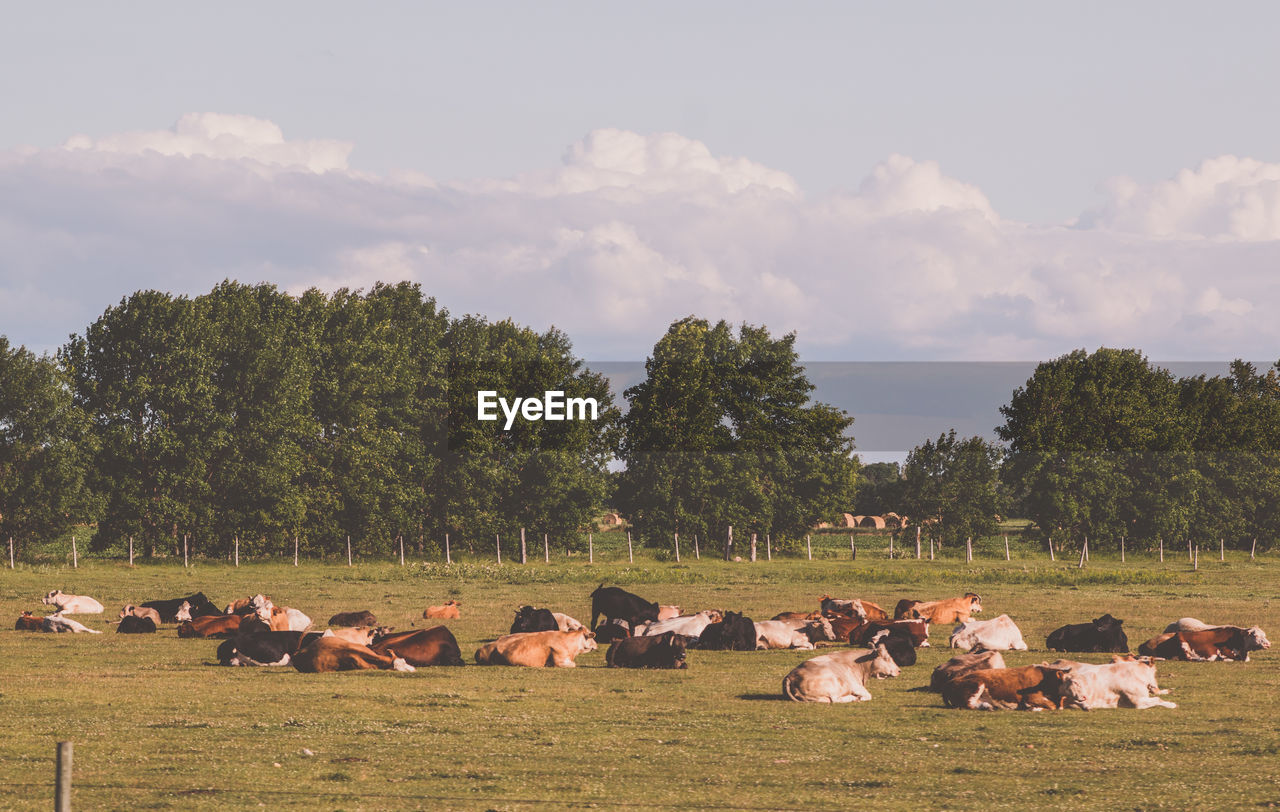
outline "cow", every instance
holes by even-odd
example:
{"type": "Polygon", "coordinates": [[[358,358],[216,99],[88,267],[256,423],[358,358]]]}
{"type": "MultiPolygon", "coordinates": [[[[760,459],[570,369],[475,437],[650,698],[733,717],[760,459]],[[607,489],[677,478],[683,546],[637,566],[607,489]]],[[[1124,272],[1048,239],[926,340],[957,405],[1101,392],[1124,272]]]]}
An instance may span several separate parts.
{"type": "Polygon", "coordinates": [[[234,601],[225,608],[223,614],[230,615],[256,615],[265,621],[269,620],[274,604],[271,598],[261,593],[234,601]]]}
{"type": "Polygon", "coordinates": [[[686,638],[673,632],[668,632],[655,636],[631,637],[613,642],[606,653],[606,664],[611,667],[670,669],[682,669],[687,667],[686,656],[686,638]]]}
{"type": "Polygon", "coordinates": [[[755,623],[757,639],[756,650],[797,648],[811,651],[818,640],[834,641],[835,637],[828,619],[822,618],[816,621],[812,621],[797,629],[783,621],[764,621],[755,623]]]}
{"type": "Polygon", "coordinates": [[[157,629],[157,624],[150,616],[127,615],[120,619],[119,623],[116,629],[117,633],[132,634],[141,634],[156,633],[157,629]]]}
{"type": "Polygon", "coordinates": [[[853,628],[843,637],[852,645],[868,645],[871,638],[883,631],[889,631],[892,635],[906,639],[915,647],[929,647],[929,621],[921,619],[911,620],[877,621],[866,621],[853,628]]]}
{"type": "Polygon", "coordinates": [[[625,639],[631,637],[631,632],[625,620],[615,620],[601,623],[594,631],[598,644],[609,644],[617,640],[625,639]]]}
{"type": "Polygon", "coordinates": [[[924,602],[907,599],[902,599],[895,608],[894,619],[922,618],[938,624],[968,622],[973,614],[982,612],[979,594],[967,592],[963,597],[924,602]]]}
{"type": "Polygon", "coordinates": [[[996,651],[981,650],[975,649],[968,653],[959,655],[936,667],[931,676],[930,690],[941,691],[945,686],[959,678],[973,671],[985,669],[1005,669],[1006,665],[1002,655],[996,651]]]}
{"type": "Polygon", "coordinates": [[[722,621],[709,624],[703,630],[698,641],[698,648],[709,650],[755,651],[757,644],[756,630],[754,622],[740,613],[730,611],[725,613],[722,621]]]}
{"type": "Polygon", "coordinates": [[[660,605],[658,613],[657,621],[661,621],[675,618],[682,615],[682,611],[681,607],[672,605],[660,605]]]}
{"type": "Polygon", "coordinates": [[[48,633],[84,633],[101,634],[101,632],[87,627],[77,621],[63,617],[58,612],[42,617],[41,624],[41,631],[48,633]]]}
{"type": "Polygon", "coordinates": [[[697,639],[701,636],[706,627],[717,620],[719,613],[714,610],[703,610],[697,614],[649,623],[642,628],[637,630],[637,636],[655,636],[669,632],[674,632],[683,636],[697,639]]]}
{"type": "Polygon", "coordinates": [[[423,613],[422,617],[425,619],[460,619],[460,614],[459,607],[461,606],[460,602],[451,599],[446,601],[441,605],[437,605],[429,606],[423,613]]]}
{"type": "MultiPolygon", "coordinates": [[[[324,633],[347,641],[371,647],[374,640],[391,632],[389,627],[352,626],[353,627],[340,627],[336,629],[327,629],[324,633]]],[[[304,630],[286,630],[291,632],[304,630]]]]}
{"type": "Polygon", "coordinates": [[[1171,623],[1165,628],[1164,633],[1174,633],[1182,631],[1201,631],[1220,627],[1205,623],[1196,618],[1188,617],[1183,617],[1171,623]]]}
{"type": "Polygon", "coordinates": [[[1100,665],[1070,664],[1063,673],[1062,695],[1066,701],[1083,710],[1103,708],[1131,707],[1141,709],[1156,707],[1177,708],[1176,703],[1158,698],[1169,691],[1160,689],[1156,681],[1156,668],[1149,659],[1116,658],[1112,663],[1100,665]]]}
{"type": "Polygon", "coordinates": [[[941,690],[944,703],[947,707],[983,710],[1011,709],[1056,710],[1063,706],[1063,683],[1065,671],[1044,664],[1014,668],[998,668],[973,670],[945,684],[941,690]]]}
{"type": "Polygon", "coordinates": [[[598,618],[603,615],[606,620],[623,619],[633,627],[640,623],[649,622],[657,622],[660,609],[659,604],[647,601],[638,596],[616,587],[605,587],[602,583],[591,595],[592,609],[590,627],[596,627],[598,618]]]}
{"type": "Polygon", "coordinates": [[[1046,645],[1049,650],[1076,652],[1095,652],[1124,653],[1129,651],[1128,639],[1122,628],[1123,620],[1117,619],[1108,613],[1087,623],[1065,625],[1048,634],[1046,645]]]}
{"type": "Polygon", "coordinates": [[[809,659],[795,668],[784,677],[782,684],[783,695],[794,701],[840,703],[871,700],[871,695],[865,684],[871,678],[897,677],[901,670],[884,646],[878,644],[873,650],[861,649],[843,650],[809,659]]]}
{"type": "Polygon", "coordinates": [[[179,607],[174,615],[174,621],[178,623],[192,619],[191,607],[192,607],[190,602],[184,600],[179,607]]]}
{"type": "Polygon", "coordinates": [[[312,619],[300,611],[291,607],[283,607],[283,611],[287,621],[287,629],[291,631],[305,631],[309,629],[314,625],[312,619]]]}
{"type": "Polygon", "coordinates": [[[820,600],[820,612],[827,617],[842,617],[862,619],[866,619],[866,612],[860,600],[856,599],[845,600],[832,598],[828,595],[824,595],[820,600]]]}
{"type": "Polygon", "coordinates": [[[557,624],[557,629],[561,631],[573,631],[579,629],[585,628],[581,623],[569,615],[557,612],[551,612],[557,624]]]}
{"type": "Polygon", "coordinates": [[[177,632],[179,638],[204,638],[231,637],[238,633],[243,619],[241,615],[234,614],[224,615],[213,616],[200,616],[184,622],[179,625],[177,632]]]}
{"type": "MultiPolygon", "coordinates": [[[[899,667],[908,667],[916,664],[918,658],[916,649],[918,644],[910,630],[900,626],[890,626],[877,632],[865,641],[865,645],[873,646],[877,644],[882,644],[899,667]]],[[[926,623],[926,621],[912,621],[918,623],[926,623]]]]}
{"type": "Polygon", "coordinates": [[[161,625],[162,621],[157,610],[150,607],[141,607],[130,604],[125,606],[120,610],[119,617],[122,620],[131,616],[141,618],[149,618],[155,626],[161,625]]]}
{"type": "Polygon", "coordinates": [[[559,626],[551,610],[543,608],[536,608],[526,605],[517,610],[515,617],[510,629],[510,634],[559,630],[559,626]]]}
{"type": "Polygon", "coordinates": [[[380,654],[366,647],[331,636],[321,636],[298,651],[291,658],[291,663],[298,671],[306,673],[320,673],[351,670],[369,670],[376,669],[410,672],[417,670],[391,650],[384,654],[380,654]]]}
{"type": "Polygon", "coordinates": [[[804,623],[824,616],[821,611],[802,612],[790,611],[785,611],[773,616],[771,620],[779,621],[804,623]]]}
{"type": "Polygon", "coordinates": [[[201,591],[182,598],[158,600],[144,602],[141,606],[155,609],[160,615],[164,623],[181,622],[177,616],[183,604],[187,603],[188,620],[202,616],[217,616],[223,614],[201,591]]]}
{"type": "Polygon", "coordinates": [[[378,625],[376,616],[368,610],[363,610],[358,612],[345,612],[336,614],[330,618],[327,625],[331,626],[348,627],[360,627],[364,626],[375,627],[378,625]]]}
{"type": "Polygon", "coordinates": [[[1270,648],[1270,642],[1261,628],[1256,626],[1245,628],[1230,626],[1224,626],[1195,631],[1184,631],[1163,634],[1149,640],[1139,647],[1139,654],[1167,659],[1200,661],[1217,660],[1238,660],[1249,661],[1249,652],[1270,648]]]}
{"type": "Polygon", "coordinates": [[[447,627],[441,625],[425,629],[381,635],[370,644],[370,648],[379,653],[388,653],[392,650],[409,664],[416,667],[445,666],[462,666],[464,663],[457,640],[447,627]]]}
{"type": "Polygon", "coordinates": [[[104,606],[92,597],[66,594],[59,590],[52,590],[42,600],[42,604],[54,606],[56,614],[95,614],[104,612],[104,606]]]}
{"type": "Polygon", "coordinates": [[[834,635],[837,640],[848,640],[854,631],[863,627],[867,624],[866,620],[841,616],[840,615],[828,617],[834,635]]]}
{"type": "Polygon", "coordinates": [[[506,665],[530,667],[576,667],[575,659],[580,653],[597,649],[593,631],[582,629],[573,632],[545,631],[512,634],[504,636],[479,648],[474,656],[477,663],[483,665],[506,665]]]}
{"type": "Polygon", "coordinates": [[[221,643],[217,650],[217,656],[220,664],[226,666],[282,666],[290,664],[293,656],[301,649],[323,636],[318,632],[266,631],[238,635],[221,643]]]}
{"type": "Polygon", "coordinates": [[[42,625],[43,617],[34,615],[28,611],[23,611],[17,620],[15,626],[15,630],[20,631],[42,631],[42,625]]]}
{"type": "Polygon", "coordinates": [[[1017,650],[1024,651],[1028,649],[1017,626],[1008,615],[1003,614],[990,620],[962,622],[956,626],[951,635],[949,642],[950,647],[967,651],[979,645],[989,650],[1017,650]]]}

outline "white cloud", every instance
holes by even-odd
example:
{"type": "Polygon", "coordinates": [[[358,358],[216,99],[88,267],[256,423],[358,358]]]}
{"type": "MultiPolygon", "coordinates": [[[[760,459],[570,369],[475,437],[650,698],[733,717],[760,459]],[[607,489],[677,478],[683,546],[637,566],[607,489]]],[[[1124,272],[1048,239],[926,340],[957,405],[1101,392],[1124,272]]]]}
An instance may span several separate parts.
{"type": "Polygon", "coordinates": [[[1037,359],[1082,346],[1135,346],[1161,358],[1270,357],[1280,340],[1280,325],[1264,315],[1280,306],[1280,291],[1271,281],[1278,257],[1277,167],[1244,159],[1218,158],[1157,185],[1114,182],[1106,202],[1071,227],[1029,225],[1000,218],[978,186],[946,175],[937,163],[895,155],[871,169],[858,189],[807,199],[788,175],[743,158],[718,156],[706,145],[680,135],[598,130],[568,148],[561,165],[511,178],[441,184],[408,171],[386,178],[346,170],[349,143],[289,140],[273,123],[242,116],[186,115],[174,129],[69,141],[67,148],[0,153],[0,253],[0,313],[13,341],[51,348],[133,290],[152,287],[195,294],[225,278],[272,282],[285,289],[367,287],[377,281],[414,280],[450,310],[565,329],[588,358],[642,359],[672,320],[691,314],[767,325],[776,333],[796,330],[806,357],[840,359],[1037,359]]]}

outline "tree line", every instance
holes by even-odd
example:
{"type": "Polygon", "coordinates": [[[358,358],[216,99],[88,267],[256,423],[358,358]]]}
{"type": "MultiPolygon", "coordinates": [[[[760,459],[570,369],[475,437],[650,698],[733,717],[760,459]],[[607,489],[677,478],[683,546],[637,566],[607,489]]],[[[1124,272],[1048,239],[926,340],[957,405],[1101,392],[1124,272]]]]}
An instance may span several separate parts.
{"type": "Polygon", "coordinates": [[[717,534],[732,523],[792,537],[851,501],[857,468],[845,413],[807,400],[811,390],[794,350],[794,335],[773,339],[766,329],[687,319],[677,322],[655,348],[648,380],[625,393],[632,407],[625,419],[603,376],[586,369],[564,333],[450,314],[413,284],[375,285],[371,290],[289,295],[271,286],[226,282],[195,298],[142,290],[123,299],[50,357],[38,357],[0,337],[0,533],[23,541],[51,538],[78,524],[95,523],[94,550],[120,550],[132,539],[144,554],[177,549],[188,534],[204,554],[225,555],[236,542],[244,555],[291,553],[295,536],[309,554],[338,554],[351,535],[368,554],[391,554],[398,540],[437,549],[449,533],[456,549],[493,550],[497,538],[525,527],[573,548],[605,504],[625,505],[644,541],[665,547],[673,532],[717,534]],[[480,389],[527,397],[554,390],[598,403],[596,420],[477,421],[476,396],[480,389]],[[622,474],[609,470],[613,459],[627,464],[622,474]]]}

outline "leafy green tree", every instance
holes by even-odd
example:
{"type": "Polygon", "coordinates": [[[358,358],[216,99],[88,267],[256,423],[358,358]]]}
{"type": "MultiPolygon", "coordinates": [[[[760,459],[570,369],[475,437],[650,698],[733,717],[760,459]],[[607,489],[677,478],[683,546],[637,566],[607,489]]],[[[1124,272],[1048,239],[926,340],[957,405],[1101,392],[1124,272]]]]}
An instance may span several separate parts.
{"type": "Polygon", "coordinates": [[[627,466],[619,478],[617,501],[649,546],[667,546],[673,533],[722,539],[731,525],[742,533],[769,532],[781,541],[797,539],[807,528],[851,504],[858,471],[847,432],[853,420],[833,406],[808,403],[812,388],[794,351],[794,333],[774,340],[765,328],[743,325],[736,336],[723,320],[714,326],[703,320],[691,317],[673,323],[646,363],[647,379],[626,391],[630,407],[623,420],[624,434],[617,453],[627,466]]]}
{"type": "Polygon", "coordinates": [[[999,478],[1001,452],[999,447],[978,437],[958,439],[954,428],[934,441],[927,441],[911,451],[903,469],[902,492],[903,507],[912,521],[921,523],[932,538],[953,540],[991,535],[997,531],[996,517],[1003,509],[999,478]]]}
{"type": "Polygon", "coordinates": [[[905,509],[903,505],[903,481],[899,463],[895,462],[861,464],[858,489],[853,512],[859,515],[882,515],[887,512],[903,513],[905,509]]]}
{"type": "Polygon", "coordinates": [[[57,537],[78,523],[92,520],[95,505],[84,480],[92,448],[86,415],[74,404],[66,374],[52,358],[36,356],[24,347],[11,348],[8,339],[0,335],[0,536],[15,538],[15,545],[57,537]]]}

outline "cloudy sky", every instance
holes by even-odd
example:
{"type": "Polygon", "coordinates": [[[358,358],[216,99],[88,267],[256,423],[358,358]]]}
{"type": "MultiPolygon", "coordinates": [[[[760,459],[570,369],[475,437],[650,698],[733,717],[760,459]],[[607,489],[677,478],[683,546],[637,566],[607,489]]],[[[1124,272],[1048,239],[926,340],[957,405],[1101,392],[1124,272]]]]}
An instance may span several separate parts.
{"type": "Polygon", "coordinates": [[[1275,104],[1277,4],[1087,3],[759,3],[729,2],[377,3],[229,3],[30,4],[8,8],[0,39],[0,333],[40,351],[53,349],[131,291],[149,287],[196,295],[225,278],[271,282],[293,292],[414,279],[449,310],[565,329],[589,360],[642,360],[670,321],[691,313],[797,331],[805,359],[828,361],[1029,361],[1101,345],[1139,347],[1158,360],[1280,357],[1280,105],[1275,104]]]}

